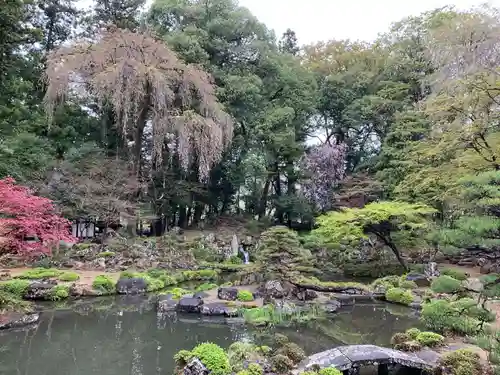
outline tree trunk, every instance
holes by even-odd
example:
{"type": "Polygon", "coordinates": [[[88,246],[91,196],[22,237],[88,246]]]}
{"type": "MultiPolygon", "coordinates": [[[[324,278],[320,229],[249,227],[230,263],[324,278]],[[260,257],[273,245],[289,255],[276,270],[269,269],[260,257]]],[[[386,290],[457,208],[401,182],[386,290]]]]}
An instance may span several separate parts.
{"type": "Polygon", "coordinates": [[[265,216],[269,191],[272,179],[272,176],[268,176],[265,183],[262,193],[261,197],[260,202],[258,213],[259,220],[261,219],[265,216]]]}

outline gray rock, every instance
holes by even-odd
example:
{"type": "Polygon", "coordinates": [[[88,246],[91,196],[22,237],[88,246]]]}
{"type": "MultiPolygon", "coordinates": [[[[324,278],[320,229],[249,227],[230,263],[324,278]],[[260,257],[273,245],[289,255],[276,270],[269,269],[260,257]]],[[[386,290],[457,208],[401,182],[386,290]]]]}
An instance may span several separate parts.
{"type": "Polygon", "coordinates": [[[118,294],[136,294],[145,293],[147,290],[147,283],[144,279],[140,278],[122,278],[117,281],[116,288],[118,294]]]}
{"type": "Polygon", "coordinates": [[[330,313],[334,313],[338,311],[342,306],[341,302],[340,302],[336,300],[332,299],[333,300],[329,300],[322,306],[325,312],[330,313]]]}
{"type": "Polygon", "coordinates": [[[38,313],[25,314],[16,312],[9,312],[11,313],[0,314],[0,330],[12,328],[17,328],[36,323],[40,320],[40,314],[38,313]]]}
{"type": "Polygon", "coordinates": [[[177,307],[177,311],[181,312],[190,313],[199,313],[204,302],[202,299],[190,297],[184,297],[179,300],[177,307]]]}
{"type": "Polygon", "coordinates": [[[172,299],[162,299],[164,300],[159,300],[157,304],[157,311],[160,312],[166,312],[173,311],[177,310],[178,302],[172,299]]]}
{"type": "Polygon", "coordinates": [[[193,296],[193,298],[198,298],[202,299],[210,296],[209,294],[203,291],[199,291],[201,292],[196,292],[193,296]]]}
{"type": "Polygon", "coordinates": [[[237,298],[238,293],[238,289],[237,288],[229,287],[220,287],[218,290],[218,298],[222,300],[235,301],[237,298]]]}
{"type": "Polygon", "coordinates": [[[307,290],[303,290],[296,292],[296,298],[302,301],[307,301],[312,300],[318,297],[318,293],[312,290],[306,289],[307,290]]]}
{"type": "Polygon", "coordinates": [[[418,287],[426,287],[430,286],[431,282],[429,278],[425,275],[416,273],[409,273],[406,277],[407,282],[408,281],[412,281],[416,283],[418,287]]]}
{"type": "Polygon", "coordinates": [[[30,284],[24,294],[22,298],[29,300],[49,300],[52,288],[57,285],[57,283],[48,281],[49,282],[35,282],[30,284]]]}
{"type": "Polygon", "coordinates": [[[183,371],[183,375],[208,375],[209,371],[198,358],[194,358],[184,367],[183,371]]]}
{"type": "Polygon", "coordinates": [[[230,317],[233,316],[237,316],[237,309],[235,308],[226,306],[224,303],[214,303],[202,304],[200,311],[202,315],[213,316],[226,316],[230,317]]]}

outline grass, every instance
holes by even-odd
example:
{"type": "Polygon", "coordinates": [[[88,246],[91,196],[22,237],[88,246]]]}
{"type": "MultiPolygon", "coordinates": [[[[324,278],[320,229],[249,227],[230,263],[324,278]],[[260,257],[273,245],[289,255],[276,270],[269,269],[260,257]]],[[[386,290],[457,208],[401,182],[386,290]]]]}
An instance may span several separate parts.
{"type": "Polygon", "coordinates": [[[41,268],[36,268],[26,271],[19,275],[14,278],[21,279],[28,279],[32,280],[48,278],[54,278],[60,276],[65,271],[56,270],[58,269],[48,268],[43,268],[39,267],[41,268]]]}
{"type": "Polygon", "coordinates": [[[70,282],[79,280],[80,276],[76,273],[74,272],[64,272],[58,276],[58,280],[66,282],[70,282]]]}

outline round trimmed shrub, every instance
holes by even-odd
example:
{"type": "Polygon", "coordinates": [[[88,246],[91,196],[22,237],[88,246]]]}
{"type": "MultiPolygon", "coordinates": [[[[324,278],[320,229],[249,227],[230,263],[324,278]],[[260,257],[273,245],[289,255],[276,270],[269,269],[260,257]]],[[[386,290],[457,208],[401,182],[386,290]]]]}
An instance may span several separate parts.
{"type": "Polygon", "coordinates": [[[180,367],[184,367],[189,361],[193,356],[191,352],[187,350],[181,350],[174,355],[174,360],[176,364],[180,367]]]}
{"type": "Polygon", "coordinates": [[[445,268],[440,271],[441,275],[444,275],[449,276],[455,279],[460,281],[464,281],[467,280],[468,276],[469,275],[465,272],[461,270],[452,268],[445,268]]]}
{"type": "Polygon", "coordinates": [[[457,293],[463,291],[462,282],[450,276],[442,275],[432,281],[431,286],[431,290],[436,293],[457,293]]]}
{"type": "Polygon", "coordinates": [[[198,345],[194,348],[192,352],[192,356],[198,358],[207,368],[211,374],[216,375],[228,375],[231,373],[231,369],[228,356],[226,352],[222,348],[216,344],[207,342],[198,345]]]}
{"type": "Polygon", "coordinates": [[[410,289],[408,290],[417,289],[418,287],[418,286],[414,281],[406,280],[402,280],[400,284],[400,288],[405,289],[410,289]]]}
{"type": "Polygon", "coordinates": [[[95,290],[99,291],[102,293],[113,294],[116,290],[116,286],[113,280],[109,277],[105,275],[98,275],[94,280],[92,286],[95,290]]]}
{"type": "Polygon", "coordinates": [[[79,280],[80,276],[77,273],[73,272],[63,272],[62,274],[58,276],[59,281],[70,282],[79,280]]]}
{"type": "Polygon", "coordinates": [[[464,349],[460,349],[452,352],[447,353],[442,356],[438,362],[439,366],[443,367],[449,371],[449,373],[456,375],[480,375],[483,373],[479,355],[469,350],[464,349]]]}
{"type": "Polygon", "coordinates": [[[288,373],[294,366],[294,364],[292,360],[286,356],[282,354],[276,354],[270,358],[270,362],[273,369],[275,371],[278,373],[283,374],[288,373]]]}
{"type": "Polygon", "coordinates": [[[392,288],[388,290],[387,290],[385,294],[386,300],[390,302],[400,303],[401,304],[406,305],[410,305],[413,301],[413,295],[411,291],[400,288],[392,288]]]}
{"type": "Polygon", "coordinates": [[[421,332],[418,328],[411,328],[406,331],[406,335],[412,340],[415,340],[417,337],[421,332]]]}
{"type": "Polygon", "coordinates": [[[300,362],[301,361],[306,357],[305,353],[297,344],[290,342],[289,342],[285,344],[279,349],[278,348],[277,354],[282,354],[286,356],[292,360],[295,364],[300,362]]]}
{"type": "Polygon", "coordinates": [[[328,368],[324,368],[319,371],[319,375],[342,375],[342,371],[341,373],[340,370],[337,369],[332,367],[326,367],[328,368]]]}
{"type": "Polygon", "coordinates": [[[424,346],[431,347],[435,347],[440,346],[444,344],[444,338],[442,335],[432,332],[421,332],[416,336],[416,341],[420,344],[424,346]]]}
{"type": "Polygon", "coordinates": [[[253,293],[247,290],[239,290],[237,295],[237,299],[240,301],[245,302],[253,301],[254,299],[253,293]]]}

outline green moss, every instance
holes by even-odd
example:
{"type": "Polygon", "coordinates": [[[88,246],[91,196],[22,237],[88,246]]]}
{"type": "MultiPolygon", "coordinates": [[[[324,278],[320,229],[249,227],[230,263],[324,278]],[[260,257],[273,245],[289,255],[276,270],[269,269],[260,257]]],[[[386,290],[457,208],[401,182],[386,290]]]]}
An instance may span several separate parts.
{"type": "Polygon", "coordinates": [[[57,285],[51,289],[49,295],[49,299],[53,301],[59,301],[65,299],[69,297],[69,287],[66,285],[57,285]]]}
{"type": "Polygon", "coordinates": [[[195,288],[196,293],[197,292],[201,292],[204,291],[212,290],[218,287],[218,285],[213,283],[203,283],[195,288]]]}
{"type": "Polygon", "coordinates": [[[406,305],[410,305],[413,301],[414,300],[413,295],[411,291],[399,288],[392,288],[388,290],[387,290],[385,294],[386,300],[390,302],[400,303],[401,304],[406,305]]]}
{"type": "Polygon", "coordinates": [[[328,368],[324,368],[319,371],[319,375],[342,375],[342,371],[341,373],[340,370],[337,369],[332,367],[326,367],[328,368]]]}
{"type": "Polygon", "coordinates": [[[392,276],[388,276],[380,278],[372,282],[371,286],[374,290],[378,288],[390,289],[391,288],[395,287],[399,287],[401,280],[399,276],[391,275],[392,276]]]}
{"type": "Polygon", "coordinates": [[[128,279],[138,277],[136,276],[140,273],[133,271],[127,270],[120,272],[120,278],[128,279]]]}
{"type": "Polygon", "coordinates": [[[296,280],[297,283],[304,285],[313,285],[321,287],[341,290],[344,289],[356,289],[364,291],[371,291],[371,287],[365,284],[357,282],[327,282],[321,281],[314,277],[306,278],[303,277],[296,280]]]}
{"type": "Polygon", "coordinates": [[[105,275],[100,275],[95,278],[93,282],[92,287],[103,294],[112,294],[116,292],[116,286],[114,281],[109,277],[105,275]]]}
{"type": "Polygon", "coordinates": [[[179,299],[183,296],[191,293],[191,291],[181,288],[172,288],[174,289],[170,289],[162,293],[163,294],[172,294],[172,298],[175,299],[179,299]]]}
{"type": "Polygon", "coordinates": [[[97,256],[100,257],[112,257],[116,255],[116,253],[112,251],[105,251],[98,253],[97,256]]]}
{"type": "Polygon", "coordinates": [[[248,366],[247,370],[249,374],[250,375],[262,375],[264,372],[262,368],[259,364],[255,363],[250,363],[248,366]]]}
{"type": "Polygon", "coordinates": [[[237,299],[240,301],[245,302],[253,301],[254,299],[253,293],[247,290],[239,290],[237,295],[237,299]]]}
{"type": "Polygon", "coordinates": [[[199,280],[217,280],[219,275],[219,271],[218,270],[210,269],[204,269],[200,270],[195,270],[197,271],[190,270],[186,271],[182,271],[181,275],[182,275],[184,280],[186,281],[199,280]]]}
{"type": "Polygon", "coordinates": [[[0,290],[7,292],[13,295],[18,297],[22,297],[28,288],[30,284],[31,283],[27,280],[26,280],[15,279],[11,280],[0,282],[0,290]]]}
{"type": "Polygon", "coordinates": [[[447,353],[442,356],[438,362],[439,366],[445,367],[445,372],[454,375],[480,375],[483,373],[479,355],[469,350],[461,349],[456,351],[447,353]]]}
{"type": "Polygon", "coordinates": [[[418,336],[421,332],[418,328],[410,328],[405,332],[408,337],[412,340],[416,340],[418,336]]]}
{"type": "Polygon", "coordinates": [[[233,265],[236,264],[242,264],[243,262],[243,260],[237,256],[232,256],[228,259],[228,263],[233,264],[233,265]]]}
{"type": "Polygon", "coordinates": [[[444,344],[444,338],[442,335],[432,332],[420,332],[415,339],[418,343],[424,346],[431,347],[435,347],[440,346],[444,344]]]}
{"type": "Polygon", "coordinates": [[[465,272],[461,270],[452,268],[444,268],[440,270],[441,275],[444,275],[449,276],[455,279],[460,281],[464,281],[468,279],[468,274],[465,272]]]}
{"type": "Polygon", "coordinates": [[[174,355],[174,360],[177,366],[182,367],[184,367],[189,361],[193,356],[192,352],[191,352],[187,350],[181,350],[174,355]]]}
{"type": "Polygon", "coordinates": [[[58,276],[58,280],[66,282],[70,282],[79,280],[80,276],[76,273],[74,272],[64,272],[58,276]]]}
{"type": "Polygon", "coordinates": [[[165,286],[164,282],[160,279],[153,278],[147,275],[148,274],[143,274],[140,276],[146,282],[147,286],[147,291],[150,292],[157,291],[165,288],[165,286]]]}
{"type": "Polygon", "coordinates": [[[44,268],[33,268],[35,269],[28,270],[17,276],[14,278],[23,279],[29,279],[33,280],[37,279],[50,278],[58,277],[59,275],[63,273],[64,272],[56,269],[48,268],[50,269],[44,268]]]}
{"type": "Polygon", "coordinates": [[[463,291],[463,287],[462,282],[450,276],[444,275],[433,280],[431,284],[431,290],[436,293],[457,293],[463,291]]]}
{"type": "Polygon", "coordinates": [[[229,363],[229,359],[227,353],[219,346],[213,343],[207,343],[198,344],[193,350],[192,353],[193,357],[198,358],[207,368],[211,374],[216,375],[229,375],[231,372],[231,368],[229,363]]]}

